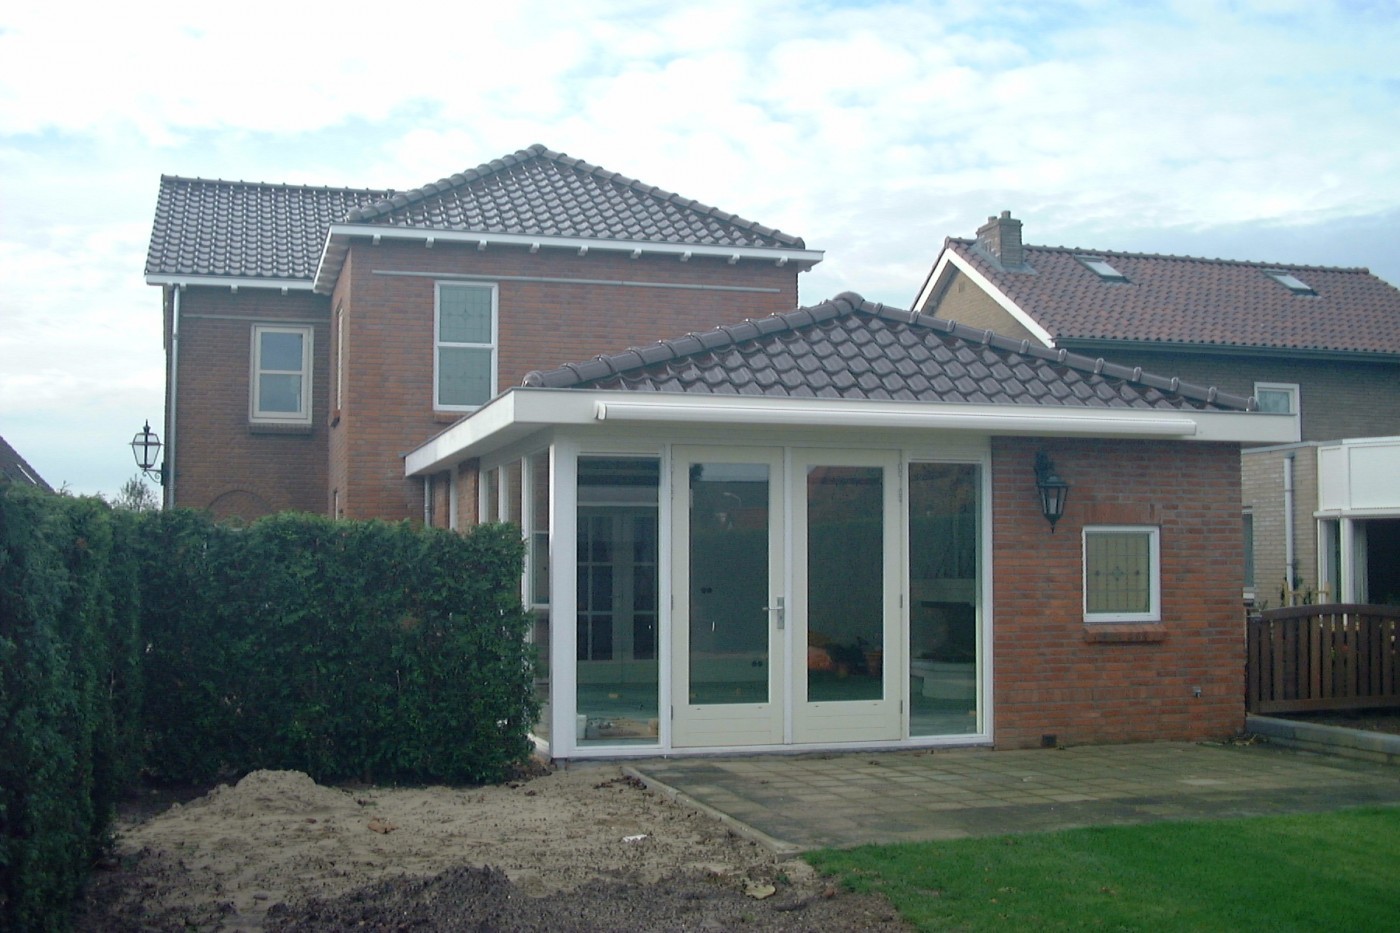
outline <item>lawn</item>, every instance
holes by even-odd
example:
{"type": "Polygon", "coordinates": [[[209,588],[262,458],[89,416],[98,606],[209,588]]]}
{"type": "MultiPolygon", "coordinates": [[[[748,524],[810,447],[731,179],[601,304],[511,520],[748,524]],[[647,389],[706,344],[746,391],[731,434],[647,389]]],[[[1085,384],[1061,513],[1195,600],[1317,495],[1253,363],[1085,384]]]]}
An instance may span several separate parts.
{"type": "Polygon", "coordinates": [[[1359,931],[1400,929],[1400,808],[1361,808],[1332,813],[1094,828],[1059,832],[815,852],[807,857],[819,870],[836,875],[851,889],[884,893],[906,919],[927,930],[1022,930],[1359,931]]]}

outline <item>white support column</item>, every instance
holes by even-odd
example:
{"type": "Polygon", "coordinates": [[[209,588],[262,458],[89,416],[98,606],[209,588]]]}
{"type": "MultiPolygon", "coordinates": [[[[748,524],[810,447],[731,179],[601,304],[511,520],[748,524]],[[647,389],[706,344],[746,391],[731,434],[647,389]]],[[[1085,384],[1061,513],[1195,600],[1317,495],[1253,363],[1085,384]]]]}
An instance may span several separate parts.
{"type": "Polygon", "coordinates": [[[577,563],[577,473],[578,445],[573,440],[556,438],[550,449],[551,474],[550,491],[550,659],[551,755],[556,758],[571,757],[576,748],[577,664],[577,598],[576,585],[577,563]]]}

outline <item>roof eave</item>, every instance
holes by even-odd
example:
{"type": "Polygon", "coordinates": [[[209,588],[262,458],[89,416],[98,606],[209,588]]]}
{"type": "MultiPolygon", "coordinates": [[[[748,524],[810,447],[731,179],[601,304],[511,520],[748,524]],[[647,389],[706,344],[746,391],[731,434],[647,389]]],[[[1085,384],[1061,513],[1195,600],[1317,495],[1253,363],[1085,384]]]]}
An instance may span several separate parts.
{"type": "Polygon", "coordinates": [[[924,432],[931,430],[970,432],[991,435],[1089,437],[1244,443],[1283,443],[1296,438],[1293,416],[1256,412],[1071,407],[1051,405],[984,405],[670,393],[641,393],[636,391],[515,387],[405,455],[405,476],[428,475],[512,443],[530,433],[553,427],[639,423],[683,427],[697,424],[924,432]]]}
{"type": "Polygon", "coordinates": [[[145,280],[148,285],[172,287],[205,287],[228,288],[235,291],[242,288],[269,289],[285,292],[298,291],[313,291],[313,281],[307,279],[273,278],[187,274],[147,274],[145,280]]]}
{"type": "Polygon", "coordinates": [[[328,294],[332,291],[351,240],[356,238],[387,239],[471,244],[482,250],[492,246],[563,249],[583,253],[593,251],[625,253],[637,258],[644,256],[673,256],[682,261],[697,257],[720,258],[730,262],[751,261],[771,263],[777,266],[794,265],[805,271],[824,259],[824,251],[790,247],[748,247],[583,237],[545,236],[477,231],[353,224],[332,224],[315,275],[315,291],[328,294]]]}
{"type": "Polygon", "coordinates": [[[1097,350],[1120,350],[1132,352],[1164,352],[1236,357],[1242,356],[1271,358],[1344,360],[1352,362],[1368,362],[1389,363],[1400,362],[1400,351],[1395,352],[1318,348],[1299,348],[1236,344],[1215,344],[1123,338],[1099,338],[1062,336],[1055,341],[1054,346],[1070,349],[1097,350]]]}

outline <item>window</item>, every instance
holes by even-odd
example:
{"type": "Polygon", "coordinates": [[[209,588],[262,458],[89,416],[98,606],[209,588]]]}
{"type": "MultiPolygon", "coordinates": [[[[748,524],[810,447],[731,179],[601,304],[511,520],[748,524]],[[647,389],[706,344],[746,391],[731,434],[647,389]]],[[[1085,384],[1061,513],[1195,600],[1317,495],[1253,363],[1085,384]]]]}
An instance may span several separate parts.
{"type": "Polygon", "coordinates": [[[254,325],[253,334],[250,417],[253,422],[271,423],[309,424],[311,420],[311,366],[313,329],[309,326],[254,325]]]}
{"type": "Polygon", "coordinates": [[[496,383],[496,286],[440,283],[437,288],[437,302],[435,326],[435,408],[451,410],[470,410],[483,405],[494,396],[496,383]]]}
{"type": "Polygon", "coordinates": [[[1297,295],[1315,296],[1317,292],[1309,285],[1291,273],[1275,270],[1265,271],[1267,276],[1297,295]]]}
{"type": "Polygon", "coordinates": [[[1077,256],[1078,261],[1094,272],[1103,280],[1107,282],[1128,282],[1126,276],[1115,268],[1109,261],[1100,257],[1082,256],[1077,256]]]}
{"type": "Polygon", "coordinates": [[[1271,383],[1255,382],[1254,393],[1260,411],[1265,412],[1292,414],[1298,414],[1299,385],[1295,384],[1271,383]]]}
{"type": "Polygon", "coordinates": [[[1160,569],[1159,528],[1144,526],[1092,526],[1084,528],[1084,609],[1086,622],[1160,622],[1160,569]]]}

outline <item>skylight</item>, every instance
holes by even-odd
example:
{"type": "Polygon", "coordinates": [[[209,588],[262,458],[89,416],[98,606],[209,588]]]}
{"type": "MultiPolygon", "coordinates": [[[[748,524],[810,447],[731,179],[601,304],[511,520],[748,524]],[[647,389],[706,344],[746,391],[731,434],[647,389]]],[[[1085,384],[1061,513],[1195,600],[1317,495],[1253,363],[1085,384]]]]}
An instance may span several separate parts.
{"type": "Polygon", "coordinates": [[[1075,257],[1089,269],[1097,274],[1102,280],[1110,282],[1128,282],[1126,276],[1120,272],[1107,260],[1100,257],[1082,256],[1075,257]]]}
{"type": "Polygon", "coordinates": [[[1279,271],[1266,271],[1265,274],[1294,293],[1300,295],[1317,295],[1316,291],[1306,283],[1290,273],[1279,271]]]}

